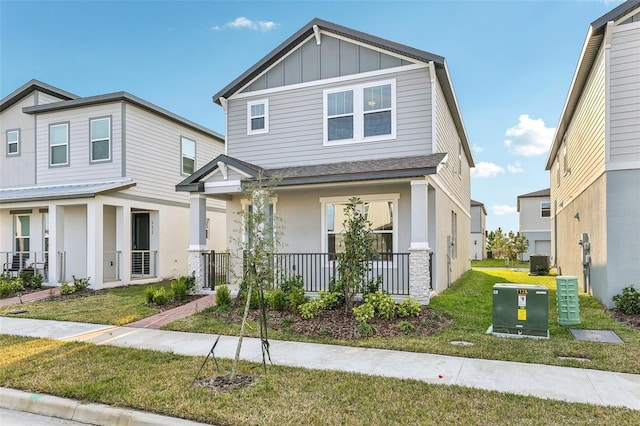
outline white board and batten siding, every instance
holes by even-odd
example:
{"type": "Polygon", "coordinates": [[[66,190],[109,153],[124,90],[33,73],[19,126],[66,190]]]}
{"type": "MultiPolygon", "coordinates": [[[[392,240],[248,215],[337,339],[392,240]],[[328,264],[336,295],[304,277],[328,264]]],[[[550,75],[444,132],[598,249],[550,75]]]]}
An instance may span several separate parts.
{"type": "Polygon", "coordinates": [[[181,136],[196,142],[196,159],[195,170],[199,169],[218,155],[224,153],[224,145],[212,137],[206,135],[187,126],[165,119],[134,105],[126,104],[126,131],[125,139],[126,161],[126,176],[134,180],[138,184],[126,191],[130,194],[151,199],[160,199],[172,202],[183,203],[189,203],[189,194],[175,191],[175,185],[188,177],[181,173],[181,136]]]}
{"type": "Polygon", "coordinates": [[[616,169],[629,168],[640,168],[640,21],[616,26],[612,30],[609,62],[610,66],[609,75],[609,153],[607,167],[616,169]]]}
{"type": "Polygon", "coordinates": [[[35,128],[33,116],[23,113],[22,108],[34,105],[35,99],[35,92],[34,91],[13,105],[1,112],[0,127],[0,168],[0,188],[31,186],[35,184],[35,145],[34,140],[35,128]],[[7,155],[7,130],[15,130],[19,130],[19,154],[15,155],[7,155]]]}
{"type": "Polygon", "coordinates": [[[37,123],[37,185],[75,184],[80,183],[103,181],[121,178],[121,106],[120,102],[109,103],[38,114],[37,123]],[[103,117],[111,117],[111,160],[102,162],[91,162],[90,153],[90,120],[103,117]],[[68,145],[68,164],[60,166],[49,166],[49,125],[67,122],[69,126],[68,145]]]}
{"type": "Polygon", "coordinates": [[[360,77],[356,74],[352,79],[342,79],[338,82],[312,84],[293,88],[283,86],[281,90],[275,89],[253,92],[237,98],[231,97],[229,103],[227,130],[229,143],[228,155],[266,168],[351,161],[431,154],[431,94],[429,68],[418,68],[404,69],[400,66],[397,71],[374,76],[360,77]],[[323,90],[396,79],[396,138],[388,140],[328,145],[324,145],[323,90]],[[247,135],[247,102],[268,99],[269,115],[269,133],[247,135]]]}

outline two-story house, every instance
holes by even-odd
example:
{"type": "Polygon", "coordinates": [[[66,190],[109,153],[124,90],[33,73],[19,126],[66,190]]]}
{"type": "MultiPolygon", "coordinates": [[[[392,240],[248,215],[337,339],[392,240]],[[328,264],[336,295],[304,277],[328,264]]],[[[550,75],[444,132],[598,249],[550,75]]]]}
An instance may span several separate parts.
{"type": "Polygon", "coordinates": [[[474,200],[470,200],[471,224],[471,229],[469,245],[470,248],[469,253],[470,260],[482,260],[486,258],[486,219],[487,213],[484,204],[474,200]]]}
{"type": "MultiPolygon", "coordinates": [[[[174,192],[175,181],[188,176],[224,150],[224,140],[221,135],[125,92],[86,97],[77,96],[33,79],[0,101],[0,260],[5,272],[30,267],[45,276],[45,283],[52,285],[78,277],[89,277],[92,288],[141,283],[187,274],[188,268],[185,252],[189,247],[189,229],[190,201],[188,195],[174,192]]],[[[225,246],[226,234],[224,203],[212,199],[206,206],[206,245],[211,248],[225,246]]]]}
{"type": "Polygon", "coordinates": [[[517,211],[519,215],[519,233],[527,239],[529,244],[526,252],[522,254],[522,260],[528,261],[532,254],[551,256],[551,240],[550,219],[551,213],[550,188],[541,190],[517,196],[517,211]]]}
{"type": "Polygon", "coordinates": [[[562,274],[577,276],[582,287],[607,306],[612,307],[612,297],[629,285],[640,285],[640,264],[638,258],[640,244],[640,0],[629,0],[591,23],[546,163],[546,169],[550,171],[552,251],[555,257],[555,262],[562,274]]]}
{"type": "MultiPolygon", "coordinates": [[[[315,288],[332,270],[336,252],[340,250],[341,215],[349,198],[358,196],[376,237],[376,246],[381,255],[375,264],[384,276],[382,287],[393,294],[410,295],[427,303],[431,294],[442,290],[469,268],[470,202],[470,169],[474,163],[445,60],[439,56],[315,18],[212,97],[225,111],[227,135],[226,152],[177,186],[177,190],[191,192],[195,211],[208,197],[227,200],[229,230],[237,227],[234,214],[248,207],[240,191],[246,183],[261,176],[268,178],[277,177],[277,197],[272,200],[272,210],[284,223],[283,245],[288,253],[310,255],[286,260],[289,266],[303,277],[308,290],[315,288]]],[[[203,224],[198,224],[201,239],[203,224]]]]}

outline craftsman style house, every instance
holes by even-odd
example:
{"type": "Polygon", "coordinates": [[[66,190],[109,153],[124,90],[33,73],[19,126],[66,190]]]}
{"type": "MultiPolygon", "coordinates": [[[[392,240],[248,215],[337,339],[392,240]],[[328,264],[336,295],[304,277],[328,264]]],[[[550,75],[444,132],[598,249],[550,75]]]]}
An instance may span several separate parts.
{"type": "Polygon", "coordinates": [[[519,215],[519,233],[525,237],[529,243],[527,251],[522,254],[522,260],[528,261],[531,255],[540,255],[551,256],[551,242],[550,219],[551,213],[550,188],[541,190],[517,196],[517,211],[519,215]]]}
{"type": "Polygon", "coordinates": [[[640,265],[638,258],[640,249],[640,0],[631,0],[620,5],[590,25],[578,64],[547,160],[546,169],[550,171],[550,186],[552,249],[556,265],[563,275],[577,276],[583,288],[607,306],[612,307],[612,297],[629,285],[639,285],[640,265]]]}
{"type": "MultiPolygon", "coordinates": [[[[184,253],[189,244],[189,196],[174,191],[175,182],[187,176],[224,150],[223,136],[124,92],[87,97],[80,97],[33,79],[0,101],[0,261],[3,273],[16,274],[26,268],[44,275],[45,283],[52,285],[78,277],[90,277],[91,288],[98,288],[154,281],[189,273],[184,253]]],[[[226,235],[223,203],[212,200],[206,205],[206,245],[211,248],[225,245],[226,235]]]]}
{"type": "MultiPolygon", "coordinates": [[[[284,223],[283,246],[289,256],[285,263],[303,277],[308,290],[326,286],[326,276],[334,271],[335,253],[341,251],[342,212],[349,199],[355,195],[363,201],[362,209],[373,228],[380,257],[373,262],[383,280],[382,288],[396,295],[410,295],[427,304],[431,294],[441,291],[469,268],[470,202],[470,168],[474,163],[446,63],[442,57],[315,18],[309,23],[212,97],[225,110],[227,138],[226,152],[179,184],[176,190],[191,192],[195,218],[208,198],[227,200],[227,224],[230,234],[236,226],[233,214],[249,207],[241,192],[246,183],[261,177],[277,179],[276,195],[270,208],[284,223]]],[[[201,240],[204,223],[201,218],[198,225],[201,240]]]]}

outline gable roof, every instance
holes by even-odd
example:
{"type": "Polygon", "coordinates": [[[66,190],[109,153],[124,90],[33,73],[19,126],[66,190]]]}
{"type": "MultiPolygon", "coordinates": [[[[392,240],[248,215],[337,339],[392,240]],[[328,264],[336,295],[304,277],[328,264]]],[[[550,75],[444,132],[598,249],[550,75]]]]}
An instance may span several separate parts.
{"type": "Polygon", "coordinates": [[[83,107],[119,101],[124,101],[139,107],[169,120],[188,127],[196,131],[215,138],[224,144],[224,136],[216,132],[153,104],[126,92],[116,92],[113,93],[81,98],[77,97],[73,99],[46,104],[27,107],[23,108],[23,112],[29,114],[35,114],[83,107]]]}
{"type": "Polygon", "coordinates": [[[519,213],[520,209],[520,200],[524,198],[549,198],[550,196],[550,188],[546,188],[541,190],[532,192],[525,194],[519,195],[517,198],[517,210],[519,213]]]}
{"type": "Polygon", "coordinates": [[[640,8],[640,0],[628,0],[591,23],[587,35],[569,91],[553,140],[546,163],[545,170],[551,170],[554,159],[560,146],[567,128],[572,119],[599,51],[604,39],[607,24],[611,21],[616,21],[634,10],[640,8]]]}
{"type": "Polygon", "coordinates": [[[0,112],[8,108],[35,90],[60,98],[62,100],[78,99],[78,96],[42,82],[34,79],[33,79],[28,82],[0,100],[0,112]]]}
{"type": "Polygon", "coordinates": [[[441,86],[454,123],[463,143],[463,149],[471,167],[475,166],[457,101],[449,75],[446,62],[444,57],[381,38],[349,28],[316,18],[315,18],[278,46],[254,65],[214,95],[213,100],[216,104],[221,104],[221,98],[228,98],[285,56],[295,47],[314,33],[314,28],[331,33],[402,55],[423,62],[433,62],[436,70],[436,76],[441,86]]]}
{"type": "Polygon", "coordinates": [[[205,178],[218,169],[221,162],[240,170],[248,176],[248,180],[252,180],[262,177],[266,179],[275,178],[278,186],[350,182],[373,180],[418,177],[436,173],[438,167],[446,156],[445,152],[419,156],[343,162],[326,164],[267,169],[224,155],[220,155],[176,186],[176,191],[197,192],[203,192],[205,178]]]}
{"type": "Polygon", "coordinates": [[[470,206],[473,207],[480,207],[485,216],[487,215],[487,212],[484,203],[479,202],[472,199],[470,201],[470,206]]]}

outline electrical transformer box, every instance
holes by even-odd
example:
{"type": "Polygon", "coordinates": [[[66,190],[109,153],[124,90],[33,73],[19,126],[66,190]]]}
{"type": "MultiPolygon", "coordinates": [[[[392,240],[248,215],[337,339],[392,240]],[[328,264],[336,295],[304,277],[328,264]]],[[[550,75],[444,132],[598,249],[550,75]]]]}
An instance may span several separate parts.
{"type": "Polygon", "coordinates": [[[493,317],[492,334],[505,335],[514,337],[521,336],[548,338],[548,289],[543,286],[519,284],[496,284],[493,288],[493,317]]]}

